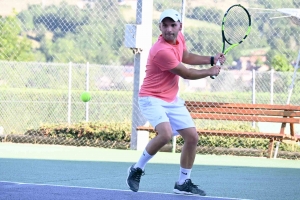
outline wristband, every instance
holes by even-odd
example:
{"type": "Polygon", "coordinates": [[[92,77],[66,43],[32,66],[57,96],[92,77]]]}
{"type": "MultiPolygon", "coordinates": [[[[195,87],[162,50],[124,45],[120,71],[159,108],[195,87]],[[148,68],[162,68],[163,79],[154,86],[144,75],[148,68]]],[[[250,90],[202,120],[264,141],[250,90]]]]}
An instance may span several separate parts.
{"type": "Polygon", "coordinates": [[[210,61],[211,66],[215,65],[214,64],[214,58],[215,57],[211,56],[210,61]]]}

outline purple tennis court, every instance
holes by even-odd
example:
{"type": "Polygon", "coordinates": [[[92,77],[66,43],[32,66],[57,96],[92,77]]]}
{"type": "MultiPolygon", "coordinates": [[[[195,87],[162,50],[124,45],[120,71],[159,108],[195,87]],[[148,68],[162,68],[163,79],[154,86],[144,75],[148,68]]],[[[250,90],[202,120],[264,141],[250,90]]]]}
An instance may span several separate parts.
{"type": "Polygon", "coordinates": [[[29,200],[38,200],[69,199],[90,199],[94,199],[113,200],[117,199],[128,200],[141,200],[139,199],[148,200],[177,200],[181,199],[194,200],[233,200],[236,198],[211,197],[207,196],[207,197],[180,195],[168,193],[150,192],[143,191],[135,193],[131,191],[127,190],[120,190],[97,188],[79,187],[63,186],[55,185],[33,184],[20,183],[6,182],[0,182],[1,199],[17,200],[18,199],[29,200]]]}

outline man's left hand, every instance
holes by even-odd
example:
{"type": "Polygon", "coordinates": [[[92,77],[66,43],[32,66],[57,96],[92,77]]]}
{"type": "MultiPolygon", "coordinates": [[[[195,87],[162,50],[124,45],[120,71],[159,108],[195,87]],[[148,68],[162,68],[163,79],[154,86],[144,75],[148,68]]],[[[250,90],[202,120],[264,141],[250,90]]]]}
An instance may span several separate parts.
{"type": "Polygon", "coordinates": [[[215,64],[216,64],[218,60],[221,64],[222,66],[223,64],[226,60],[226,58],[224,54],[223,53],[219,53],[215,55],[217,56],[214,57],[215,64]]]}

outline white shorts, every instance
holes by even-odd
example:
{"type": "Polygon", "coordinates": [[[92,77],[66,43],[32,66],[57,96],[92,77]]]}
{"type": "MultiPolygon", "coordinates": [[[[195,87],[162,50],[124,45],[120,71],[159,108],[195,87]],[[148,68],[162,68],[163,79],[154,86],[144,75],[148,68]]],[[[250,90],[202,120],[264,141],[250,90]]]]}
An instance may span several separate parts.
{"type": "Polygon", "coordinates": [[[152,97],[139,97],[138,101],[141,112],[153,127],[155,127],[159,124],[163,122],[170,122],[171,128],[172,126],[173,135],[175,136],[179,134],[177,130],[185,129],[186,128],[195,127],[195,125],[192,118],[191,118],[190,114],[184,104],[185,102],[181,98],[177,97],[174,101],[169,103],[158,98],[152,97]]]}

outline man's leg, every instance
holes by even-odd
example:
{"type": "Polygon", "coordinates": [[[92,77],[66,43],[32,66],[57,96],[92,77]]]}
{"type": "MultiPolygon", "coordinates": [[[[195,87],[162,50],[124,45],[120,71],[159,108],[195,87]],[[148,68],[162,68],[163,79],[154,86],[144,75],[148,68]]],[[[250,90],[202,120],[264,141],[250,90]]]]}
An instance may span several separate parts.
{"type": "Polygon", "coordinates": [[[178,131],[181,136],[182,136],[184,140],[184,144],[182,148],[180,163],[180,173],[178,182],[175,183],[174,191],[175,193],[186,194],[198,194],[202,196],[206,196],[205,192],[192,183],[190,177],[196,154],[197,142],[198,144],[199,137],[194,127],[190,128],[183,129],[178,131]]]}
{"type": "Polygon", "coordinates": [[[166,144],[171,140],[172,136],[172,130],[169,122],[162,122],[156,126],[157,136],[152,139],[147,145],[143,153],[138,161],[134,166],[134,168],[141,168],[143,171],[145,167],[145,166],[152,157],[166,144]]]}
{"type": "Polygon", "coordinates": [[[128,173],[127,184],[132,191],[137,192],[139,188],[140,179],[141,177],[144,173],[144,169],[149,160],[166,144],[171,140],[172,136],[172,130],[169,122],[163,122],[158,124],[155,128],[157,132],[157,136],[150,141],[147,145],[143,153],[137,163],[128,169],[128,173]]]}
{"type": "Polygon", "coordinates": [[[184,144],[182,148],[180,163],[181,167],[189,169],[191,169],[194,163],[195,158],[196,154],[196,150],[199,138],[195,128],[194,127],[190,127],[192,128],[189,128],[181,130],[178,131],[181,136],[182,136],[184,140],[184,144]]]}
{"type": "Polygon", "coordinates": [[[160,149],[172,139],[172,129],[169,122],[162,122],[155,127],[155,129],[157,132],[157,136],[150,141],[146,147],[147,152],[151,155],[155,155],[160,149]]]}

